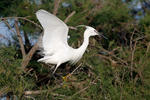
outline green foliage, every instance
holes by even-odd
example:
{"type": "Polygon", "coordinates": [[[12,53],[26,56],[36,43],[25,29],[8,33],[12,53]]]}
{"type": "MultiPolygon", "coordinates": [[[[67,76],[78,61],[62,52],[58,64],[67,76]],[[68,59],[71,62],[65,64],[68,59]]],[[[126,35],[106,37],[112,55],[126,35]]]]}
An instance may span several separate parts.
{"type": "MultiPolygon", "coordinates": [[[[19,46],[16,47],[17,44],[10,46],[0,48],[0,93],[6,94],[12,92],[12,98],[16,96],[20,99],[27,100],[25,96],[25,91],[36,92],[29,95],[37,100],[43,100],[47,99],[58,100],[64,99],[65,100],[111,100],[135,100],[133,99],[142,100],[148,100],[150,97],[150,56],[150,19],[150,15],[146,13],[143,18],[139,20],[135,20],[131,14],[131,9],[128,8],[128,3],[124,3],[120,0],[105,0],[100,1],[94,0],[62,0],[59,7],[57,15],[60,19],[64,20],[72,11],[76,11],[75,15],[72,16],[67,23],[70,26],[75,26],[80,24],[84,24],[93,26],[99,31],[103,33],[108,39],[108,40],[96,38],[97,39],[91,38],[90,43],[86,52],[81,60],[74,66],[66,64],[65,66],[60,66],[57,71],[55,77],[52,76],[51,71],[49,65],[43,64],[36,62],[40,55],[35,54],[32,58],[26,69],[28,71],[24,72],[22,71],[21,66],[22,59],[21,52],[19,46]],[[80,66],[70,77],[66,78],[65,76],[73,71],[77,66],[80,66]],[[62,6],[64,2],[71,5],[67,7],[62,6]]],[[[0,9],[3,9],[2,16],[30,16],[29,19],[38,22],[34,14],[38,9],[44,9],[50,12],[53,12],[54,4],[53,0],[41,0],[41,4],[37,4],[34,0],[16,0],[8,2],[2,0],[0,3],[1,6],[0,9]],[[6,8],[7,3],[11,9],[6,8]]],[[[23,37],[25,32],[30,37],[38,37],[41,31],[38,27],[34,25],[29,22],[23,20],[19,20],[19,26],[23,37]]],[[[78,30],[70,30],[68,35],[71,35],[71,39],[69,39],[69,44],[74,47],[78,47],[82,44],[83,38],[83,33],[84,29],[80,29],[78,30]]],[[[26,48],[27,41],[24,44],[26,48]]],[[[28,48],[26,51],[29,52],[28,48]]]]}

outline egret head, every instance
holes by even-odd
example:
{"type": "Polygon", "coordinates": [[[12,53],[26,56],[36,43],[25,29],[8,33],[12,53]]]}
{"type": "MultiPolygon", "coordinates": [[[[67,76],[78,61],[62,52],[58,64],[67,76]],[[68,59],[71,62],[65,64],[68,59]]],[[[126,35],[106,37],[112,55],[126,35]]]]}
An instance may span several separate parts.
{"type": "Polygon", "coordinates": [[[94,36],[99,35],[97,36],[101,36],[106,39],[108,39],[106,37],[97,31],[97,30],[90,26],[83,25],[79,25],[76,27],[85,27],[87,29],[85,30],[86,34],[84,35],[94,36]]]}
{"type": "Polygon", "coordinates": [[[89,26],[85,26],[86,28],[86,30],[84,31],[88,32],[86,33],[90,35],[88,36],[94,36],[99,35],[99,32],[95,29],[94,28],[89,26]]]}

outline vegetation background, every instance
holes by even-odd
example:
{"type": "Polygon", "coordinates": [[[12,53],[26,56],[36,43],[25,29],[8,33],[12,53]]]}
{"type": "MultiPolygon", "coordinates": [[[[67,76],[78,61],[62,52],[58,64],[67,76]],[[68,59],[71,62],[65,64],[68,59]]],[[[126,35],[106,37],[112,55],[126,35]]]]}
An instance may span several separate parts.
{"type": "Polygon", "coordinates": [[[27,100],[98,100],[148,100],[150,97],[150,0],[0,0],[0,76],[0,99],[27,100]],[[68,26],[72,27],[69,32],[70,37],[69,42],[70,46],[77,48],[82,44],[83,38],[83,33],[84,29],[75,30],[73,27],[78,25],[83,24],[95,27],[98,31],[103,33],[108,39],[98,38],[91,38],[88,48],[82,59],[74,66],[67,64],[60,66],[57,71],[54,78],[51,74],[50,65],[39,63],[37,61],[40,57],[37,52],[38,47],[37,43],[38,39],[42,33],[42,29],[35,15],[35,12],[40,9],[44,9],[54,14],[66,22],[68,26]]]}

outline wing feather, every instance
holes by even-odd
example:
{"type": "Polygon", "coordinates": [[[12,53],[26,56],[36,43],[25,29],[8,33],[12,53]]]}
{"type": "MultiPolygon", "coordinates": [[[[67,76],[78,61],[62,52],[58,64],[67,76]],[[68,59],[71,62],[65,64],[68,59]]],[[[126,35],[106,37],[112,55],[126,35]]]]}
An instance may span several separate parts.
{"type": "Polygon", "coordinates": [[[68,45],[67,41],[68,31],[69,29],[67,25],[62,21],[54,15],[44,10],[38,10],[36,13],[36,15],[44,30],[44,34],[42,39],[42,43],[44,51],[45,52],[49,53],[47,54],[55,53],[56,51],[62,47],[64,47],[68,45]]]}

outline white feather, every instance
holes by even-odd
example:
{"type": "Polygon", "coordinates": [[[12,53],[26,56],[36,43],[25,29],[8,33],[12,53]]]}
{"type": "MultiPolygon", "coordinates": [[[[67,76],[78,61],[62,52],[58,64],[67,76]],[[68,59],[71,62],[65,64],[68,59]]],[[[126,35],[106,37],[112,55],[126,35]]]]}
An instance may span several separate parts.
{"type": "Polygon", "coordinates": [[[82,57],[89,43],[89,37],[91,36],[98,35],[95,31],[95,29],[89,26],[85,28],[87,28],[84,33],[84,41],[80,48],[76,49],[74,49],[68,45],[67,41],[68,33],[68,28],[66,24],[58,18],[52,14],[44,10],[40,10],[36,12],[36,15],[42,26],[44,30],[44,34],[42,40],[42,48],[44,49],[43,54],[44,52],[44,57],[38,60],[43,62],[53,64],[57,64],[57,65],[53,73],[55,73],[56,69],[63,63],[69,61],[73,64],[78,62],[82,57]]]}

